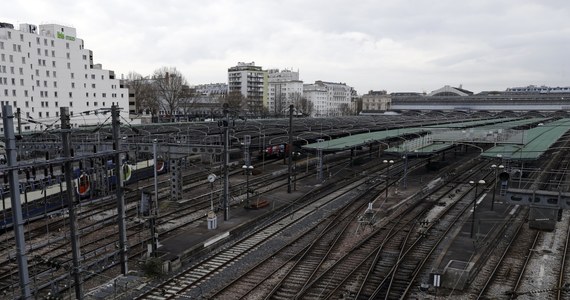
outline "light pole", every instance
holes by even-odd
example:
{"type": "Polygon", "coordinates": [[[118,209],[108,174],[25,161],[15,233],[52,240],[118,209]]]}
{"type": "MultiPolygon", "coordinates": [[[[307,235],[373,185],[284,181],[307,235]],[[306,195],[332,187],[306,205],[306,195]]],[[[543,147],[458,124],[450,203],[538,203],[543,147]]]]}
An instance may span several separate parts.
{"type": "Polygon", "coordinates": [[[475,193],[473,201],[473,210],[472,219],[471,232],[470,237],[473,238],[474,232],[474,227],[476,215],[476,208],[478,191],[478,185],[484,185],[486,182],[482,179],[477,182],[471,181],[468,182],[473,186],[474,184],[475,188],[475,193]]]}
{"type": "Polygon", "coordinates": [[[505,168],[504,167],[503,165],[496,165],[494,164],[490,167],[494,170],[495,180],[493,188],[493,193],[492,197],[491,210],[492,212],[494,210],[494,206],[496,190],[496,187],[498,183],[497,181],[498,177],[498,170],[501,171],[505,168]]]}
{"type": "Polygon", "coordinates": [[[249,176],[254,167],[250,165],[243,165],[242,168],[246,173],[246,190],[247,194],[246,199],[246,208],[248,208],[250,207],[249,198],[249,193],[250,195],[249,188],[249,176]]]}
{"type": "Polygon", "coordinates": [[[152,251],[151,255],[155,257],[159,256],[157,255],[158,242],[158,233],[156,229],[156,218],[158,214],[159,209],[158,204],[158,192],[157,169],[158,165],[157,152],[157,146],[158,140],[153,138],[153,158],[154,180],[154,191],[155,197],[151,197],[151,202],[154,203],[150,212],[151,217],[150,218],[150,222],[152,246],[151,247],[152,251]]]}
{"type": "Polygon", "coordinates": [[[387,164],[386,179],[386,184],[385,195],[386,201],[388,198],[388,193],[389,183],[389,179],[388,179],[390,167],[394,162],[393,160],[383,160],[383,163],[386,164],[387,164]]]}

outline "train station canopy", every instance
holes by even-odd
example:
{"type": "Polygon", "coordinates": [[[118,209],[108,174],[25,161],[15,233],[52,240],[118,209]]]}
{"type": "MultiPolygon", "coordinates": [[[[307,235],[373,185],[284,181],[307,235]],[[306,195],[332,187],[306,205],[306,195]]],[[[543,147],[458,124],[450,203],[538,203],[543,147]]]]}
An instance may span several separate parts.
{"type": "Polygon", "coordinates": [[[493,158],[498,158],[518,160],[536,160],[541,156],[566,133],[570,128],[570,119],[566,118],[543,124],[528,130],[522,131],[519,135],[511,137],[509,140],[494,147],[482,153],[482,157],[493,158]]]}

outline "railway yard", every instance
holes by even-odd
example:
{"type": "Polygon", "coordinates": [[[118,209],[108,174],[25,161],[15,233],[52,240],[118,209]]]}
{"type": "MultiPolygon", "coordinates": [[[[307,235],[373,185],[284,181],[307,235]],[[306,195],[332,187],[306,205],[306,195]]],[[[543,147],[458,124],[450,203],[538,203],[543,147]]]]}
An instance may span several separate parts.
{"type": "MultiPolygon", "coordinates": [[[[61,139],[56,131],[25,136],[15,143],[22,166],[19,177],[30,288],[36,299],[495,299],[570,299],[570,249],[570,217],[569,138],[570,120],[563,114],[430,113],[420,114],[260,120],[223,120],[219,122],[179,123],[139,126],[121,124],[119,148],[130,177],[125,179],[123,188],[113,181],[115,145],[107,126],[73,131],[74,208],[80,256],[73,261],[71,227],[61,155],[61,139]],[[126,226],[123,234],[118,227],[117,197],[124,197],[126,226]],[[120,249],[121,234],[126,235],[127,249],[120,249]],[[77,295],[77,278],[81,277],[81,297],[77,295]]],[[[21,296],[15,234],[6,170],[1,192],[4,211],[0,215],[0,296],[15,300],[21,296]]]]}

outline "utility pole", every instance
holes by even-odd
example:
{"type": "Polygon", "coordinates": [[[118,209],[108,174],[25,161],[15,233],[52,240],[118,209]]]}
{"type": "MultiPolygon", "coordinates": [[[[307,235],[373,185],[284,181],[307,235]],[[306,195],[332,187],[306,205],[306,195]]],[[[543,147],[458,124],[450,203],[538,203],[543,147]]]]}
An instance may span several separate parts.
{"type": "Polygon", "coordinates": [[[8,167],[12,168],[9,172],[9,181],[13,223],[14,232],[16,243],[16,256],[18,267],[19,280],[22,299],[31,299],[31,293],[29,284],[28,263],[26,254],[26,250],[21,203],[20,198],[18,172],[17,168],[14,168],[17,164],[17,158],[13,119],[12,107],[5,104],[2,108],[3,122],[5,138],[5,146],[7,163],[8,167]]]}
{"type": "Polygon", "coordinates": [[[80,300],[83,299],[81,273],[79,260],[80,256],[80,247],[78,237],[77,221],[74,204],[75,190],[72,183],[72,173],[71,150],[70,136],[71,134],[69,107],[61,107],[60,110],[62,138],[62,145],[64,158],[66,159],[64,164],[66,187],[66,193],[68,204],[70,227],[70,234],[72,250],[72,255],[73,267],[72,271],[75,283],[74,286],[76,298],[80,300]]]}
{"type": "Polygon", "coordinates": [[[20,108],[16,108],[17,120],[18,135],[22,136],[21,135],[22,133],[21,130],[21,112],[20,108]]]}
{"type": "Polygon", "coordinates": [[[287,150],[288,160],[288,181],[287,192],[290,193],[292,192],[292,175],[293,177],[292,170],[292,158],[293,136],[293,125],[292,127],[293,119],[293,113],[294,105],[290,105],[289,108],[289,138],[287,150]]]}
{"type": "Polygon", "coordinates": [[[123,185],[123,180],[121,156],[121,151],[120,153],[121,146],[120,129],[119,110],[116,105],[112,105],[111,109],[112,117],[112,126],[115,155],[115,169],[117,206],[118,214],[117,212],[119,235],[119,250],[121,270],[122,275],[126,275],[128,271],[127,242],[125,218],[125,209],[123,185]]]}
{"type": "Polygon", "coordinates": [[[224,189],[223,196],[223,201],[224,219],[225,221],[229,220],[229,176],[228,172],[229,156],[229,130],[228,107],[228,103],[224,103],[223,106],[224,119],[223,120],[224,139],[223,160],[223,169],[224,177],[223,184],[224,182],[223,189],[224,189]]]}

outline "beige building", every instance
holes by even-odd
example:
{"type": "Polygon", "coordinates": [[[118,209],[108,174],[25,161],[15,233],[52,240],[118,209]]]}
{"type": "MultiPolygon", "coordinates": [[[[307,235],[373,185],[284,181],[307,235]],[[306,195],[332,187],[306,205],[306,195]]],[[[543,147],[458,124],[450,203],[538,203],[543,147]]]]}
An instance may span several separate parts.
{"type": "Polygon", "coordinates": [[[385,91],[369,91],[368,93],[362,96],[362,111],[386,111],[390,110],[391,106],[391,96],[385,91]]]}

